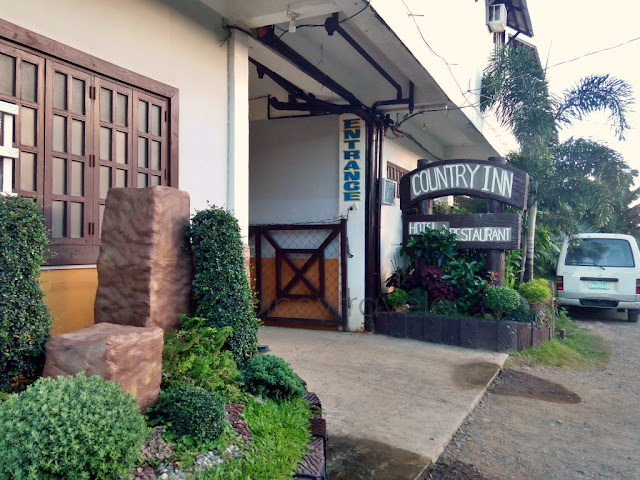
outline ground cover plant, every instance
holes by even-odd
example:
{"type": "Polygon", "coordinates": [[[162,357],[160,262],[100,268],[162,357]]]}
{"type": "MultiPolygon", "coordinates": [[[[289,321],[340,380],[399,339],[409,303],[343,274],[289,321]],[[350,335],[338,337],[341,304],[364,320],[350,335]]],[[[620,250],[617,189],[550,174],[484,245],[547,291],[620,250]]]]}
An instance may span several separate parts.
{"type": "Polygon", "coordinates": [[[527,348],[521,351],[512,353],[512,357],[516,362],[534,366],[539,365],[578,370],[584,370],[601,368],[609,362],[612,350],[602,337],[593,333],[589,329],[580,327],[570,319],[565,310],[561,309],[556,318],[554,338],[536,348],[527,348]],[[565,339],[560,338],[560,330],[564,330],[565,339]]]}
{"type": "Polygon", "coordinates": [[[31,199],[15,196],[0,196],[0,391],[14,391],[23,389],[37,378],[41,372],[44,362],[44,344],[50,335],[51,318],[43,299],[44,297],[38,281],[39,271],[48,244],[47,233],[42,214],[31,199]]]}
{"type": "Polygon", "coordinates": [[[12,395],[0,404],[0,450],[2,457],[0,464],[0,478],[34,480],[64,479],[95,480],[129,479],[132,470],[140,460],[141,453],[140,449],[148,433],[148,428],[133,396],[120,390],[117,384],[97,376],[87,377],[81,373],[74,377],[43,378],[37,381],[21,394],[12,395]]]}
{"type": "Polygon", "coordinates": [[[261,479],[278,480],[291,479],[300,460],[307,452],[307,446],[311,439],[309,428],[309,419],[312,413],[309,405],[302,398],[295,398],[290,400],[278,401],[269,400],[260,402],[254,399],[249,400],[244,411],[244,417],[254,438],[254,442],[244,446],[241,456],[228,458],[223,464],[195,475],[196,480],[234,480],[261,479]]]}

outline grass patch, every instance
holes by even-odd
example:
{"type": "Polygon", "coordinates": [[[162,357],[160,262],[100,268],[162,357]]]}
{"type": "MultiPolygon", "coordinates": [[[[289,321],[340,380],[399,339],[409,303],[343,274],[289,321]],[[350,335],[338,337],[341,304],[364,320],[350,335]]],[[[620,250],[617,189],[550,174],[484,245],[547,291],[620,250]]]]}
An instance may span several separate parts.
{"type": "Polygon", "coordinates": [[[306,401],[298,398],[286,401],[277,401],[265,400],[263,404],[251,398],[247,404],[243,414],[254,439],[250,445],[244,446],[242,456],[229,458],[221,465],[202,472],[195,476],[196,480],[290,480],[299,462],[307,452],[307,446],[311,439],[309,421],[311,410],[306,401]]]}
{"type": "Polygon", "coordinates": [[[602,368],[609,362],[612,350],[603,338],[586,328],[578,327],[566,314],[565,309],[556,317],[556,333],[553,339],[536,348],[527,348],[519,352],[515,352],[511,354],[515,362],[536,366],[549,366],[557,368],[580,370],[586,370],[602,368]],[[565,340],[560,339],[558,333],[561,329],[565,330],[565,340]]]}

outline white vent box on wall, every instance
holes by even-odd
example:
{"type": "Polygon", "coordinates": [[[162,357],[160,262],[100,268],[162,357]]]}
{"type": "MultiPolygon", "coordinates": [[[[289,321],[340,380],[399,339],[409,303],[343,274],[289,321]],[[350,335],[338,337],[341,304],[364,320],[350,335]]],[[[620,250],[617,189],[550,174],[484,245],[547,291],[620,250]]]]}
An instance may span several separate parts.
{"type": "Polygon", "coordinates": [[[505,4],[493,4],[489,6],[488,25],[491,32],[503,32],[506,30],[507,20],[507,10],[505,4]]]}
{"type": "Polygon", "coordinates": [[[383,179],[382,188],[382,199],[381,203],[384,205],[395,205],[396,191],[397,186],[396,182],[387,179],[383,179]]]}

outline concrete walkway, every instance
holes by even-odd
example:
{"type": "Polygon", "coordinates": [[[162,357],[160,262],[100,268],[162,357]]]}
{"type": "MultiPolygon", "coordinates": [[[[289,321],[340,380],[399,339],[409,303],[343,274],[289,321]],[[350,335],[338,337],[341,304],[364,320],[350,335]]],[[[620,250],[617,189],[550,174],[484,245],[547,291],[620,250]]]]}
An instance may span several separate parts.
{"type": "Polygon", "coordinates": [[[416,454],[428,461],[437,459],[455,432],[482,397],[488,384],[498,372],[507,358],[506,354],[448,346],[362,333],[345,333],[271,327],[262,327],[259,336],[260,343],[268,345],[273,354],[283,357],[308,384],[308,388],[319,395],[326,413],[329,436],[338,436],[377,442],[416,454]]]}

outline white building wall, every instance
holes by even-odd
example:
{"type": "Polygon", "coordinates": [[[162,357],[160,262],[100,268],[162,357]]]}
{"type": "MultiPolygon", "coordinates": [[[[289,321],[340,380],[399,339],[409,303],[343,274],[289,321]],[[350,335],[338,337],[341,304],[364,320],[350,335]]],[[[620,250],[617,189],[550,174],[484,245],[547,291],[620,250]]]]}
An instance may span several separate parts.
{"type": "Polygon", "coordinates": [[[323,116],[303,118],[254,121],[250,123],[250,142],[249,187],[250,209],[249,220],[250,224],[283,224],[337,220],[338,214],[338,124],[336,116],[323,116]]]}
{"type": "MultiPolygon", "coordinates": [[[[381,238],[380,247],[381,265],[381,278],[384,293],[384,281],[390,277],[394,270],[394,263],[404,264],[400,256],[399,251],[402,241],[402,214],[400,208],[400,198],[395,198],[395,205],[382,205],[381,212],[381,238]]],[[[416,169],[418,159],[425,158],[424,153],[408,139],[393,139],[385,138],[383,146],[383,170],[382,175],[386,177],[387,161],[409,171],[416,169]]]]}
{"type": "Polygon", "coordinates": [[[219,16],[195,0],[19,0],[0,0],[0,16],[7,21],[124,68],[179,89],[179,187],[190,193],[192,210],[206,208],[208,202],[223,206],[227,198],[227,130],[228,111],[227,68],[227,45],[223,42],[227,35],[219,16]]]}

